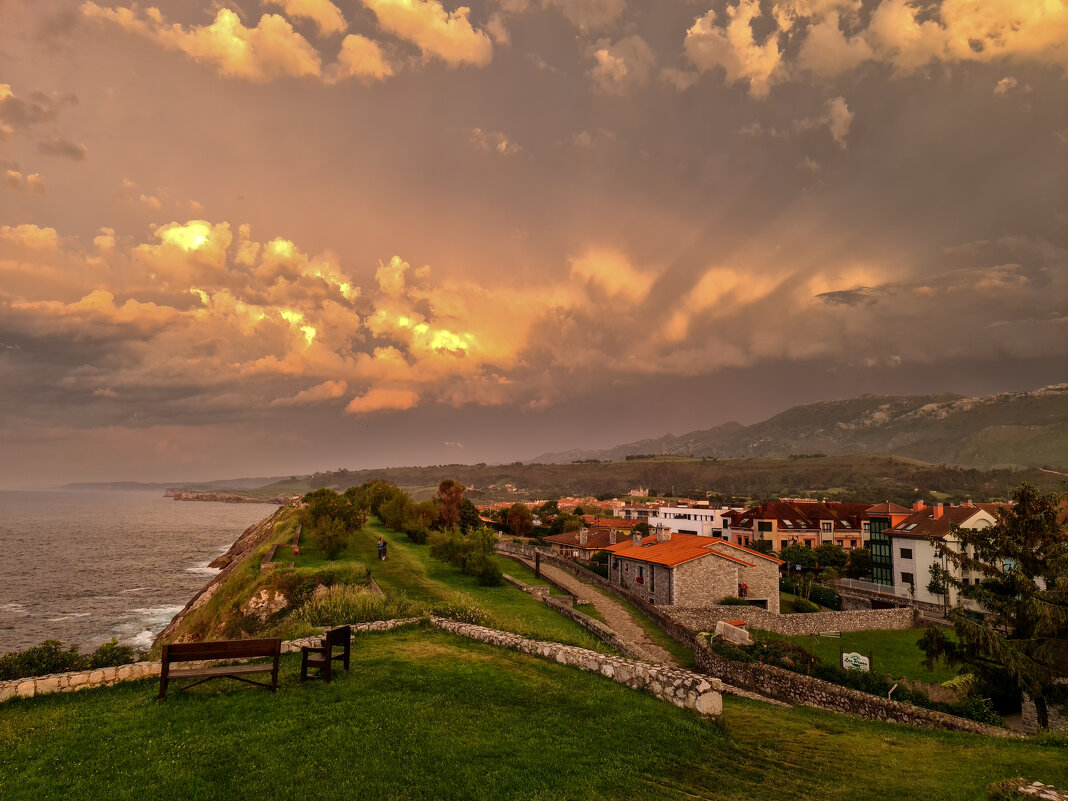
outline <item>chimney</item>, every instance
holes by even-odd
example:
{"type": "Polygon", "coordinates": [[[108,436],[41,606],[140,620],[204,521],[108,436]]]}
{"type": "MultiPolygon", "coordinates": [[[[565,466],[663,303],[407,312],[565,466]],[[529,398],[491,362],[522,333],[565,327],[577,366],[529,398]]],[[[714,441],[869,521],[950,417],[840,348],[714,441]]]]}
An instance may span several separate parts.
{"type": "Polygon", "coordinates": [[[933,503],[932,510],[932,519],[939,519],[943,514],[943,505],[941,502],[933,503]]]}
{"type": "Polygon", "coordinates": [[[635,547],[640,547],[642,538],[641,534],[635,531],[632,535],[632,545],[635,547]]]}
{"type": "Polygon", "coordinates": [[[926,508],[926,507],[923,501],[918,500],[913,502],[912,509],[913,512],[917,512],[921,511],[926,508]]]}
{"type": "Polygon", "coordinates": [[[672,531],[664,526],[658,525],[656,530],[657,538],[657,542],[660,543],[666,542],[670,540],[672,531]]]}
{"type": "Polygon", "coordinates": [[[973,503],[971,498],[969,498],[961,505],[968,508],[972,508],[973,507],[973,503]]]}
{"type": "Polygon", "coordinates": [[[581,528],[579,531],[578,540],[578,544],[583,547],[586,546],[588,537],[588,528],[581,528]]]}

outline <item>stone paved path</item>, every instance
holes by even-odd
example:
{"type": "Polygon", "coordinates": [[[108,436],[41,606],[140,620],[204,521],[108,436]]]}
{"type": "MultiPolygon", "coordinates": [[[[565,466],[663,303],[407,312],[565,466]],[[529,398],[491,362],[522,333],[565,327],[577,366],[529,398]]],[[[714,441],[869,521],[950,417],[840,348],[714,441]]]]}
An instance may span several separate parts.
{"type": "MultiPolygon", "coordinates": [[[[575,597],[578,603],[591,603],[603,618],[606,624],[636,653],[646,659],[654,662],[679,667],[679,662],[670,653],[652,641],[643,629],[622,604],[567,572],[554,566],[542,563],[540,569],[543,575],[555,582],[575,597]]],[[[531,562],[526,562],[527,566],[533,570],[535,565],[531,562]]]]}

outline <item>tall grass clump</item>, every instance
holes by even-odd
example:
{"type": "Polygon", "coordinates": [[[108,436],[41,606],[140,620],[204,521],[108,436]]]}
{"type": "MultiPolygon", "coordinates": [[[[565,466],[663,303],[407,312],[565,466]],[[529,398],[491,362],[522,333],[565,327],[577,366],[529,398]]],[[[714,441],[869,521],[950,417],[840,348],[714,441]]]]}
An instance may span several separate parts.
{"type": "Polygon", "coordinates": [[[479,625],[485,624],[489,618],[487,611],[477,603],[473,597],[461,591],[454,591],[431,603],[430,612],[439,617],[447,618],[461,622],[479,625]]]}
{"type": "Polygon", "coordinates": [[[297,613],[298,619],[316,627],[376,621],[417,616],[425,612],[425,606],[401,594],[386,597],[357,586],[338,584],[330,587],[304,604],[297,613]]]}

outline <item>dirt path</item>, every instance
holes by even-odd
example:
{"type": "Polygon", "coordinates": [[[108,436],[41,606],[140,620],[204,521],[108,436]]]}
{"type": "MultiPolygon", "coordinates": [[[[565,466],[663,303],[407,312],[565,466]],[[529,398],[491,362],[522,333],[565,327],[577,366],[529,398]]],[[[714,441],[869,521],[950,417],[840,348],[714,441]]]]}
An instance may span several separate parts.
{"type": "MultiPolygon", "coordinates": [[[[540,569],[542,574],[562,587],[580,602],[591,603],[602,617],[607,625],[631,648],[640,656],[654,662],[679,667],[679,662],[667,651],[652,641],[641,626],[635,621],[629,611],[617,601],[565,571],[554,566],[542,563],[540,569]]],[[[528,563],[529,568],[534,569],[533,563],[528,563]]]]}

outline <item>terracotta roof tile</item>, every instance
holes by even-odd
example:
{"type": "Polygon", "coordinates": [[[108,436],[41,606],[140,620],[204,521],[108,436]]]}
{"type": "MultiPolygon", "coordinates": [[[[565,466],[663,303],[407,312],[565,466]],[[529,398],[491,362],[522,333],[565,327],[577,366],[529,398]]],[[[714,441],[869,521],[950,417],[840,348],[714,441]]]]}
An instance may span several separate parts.
{"type": "Polygon", "coordinates": [[[674,533],[668,541],[658,543],[656,535],[651,535],[643,539],[641,545],[636,547],[630,539],[605,548],[606,551],[622,558],[663,565],[671,567],[695,559],[711,555],[747,566],[754,566],[754,563],[714,550],[713,546],[718,542],[724,541],[696,535],[674,533]]]}

